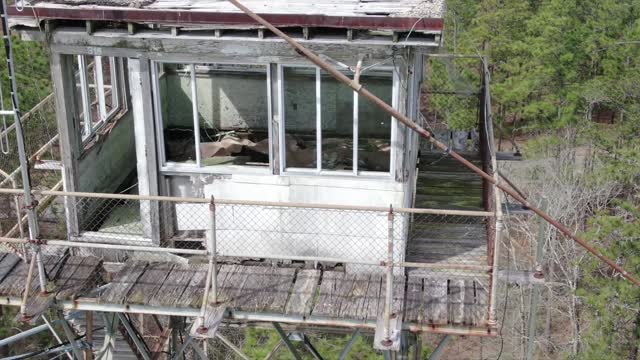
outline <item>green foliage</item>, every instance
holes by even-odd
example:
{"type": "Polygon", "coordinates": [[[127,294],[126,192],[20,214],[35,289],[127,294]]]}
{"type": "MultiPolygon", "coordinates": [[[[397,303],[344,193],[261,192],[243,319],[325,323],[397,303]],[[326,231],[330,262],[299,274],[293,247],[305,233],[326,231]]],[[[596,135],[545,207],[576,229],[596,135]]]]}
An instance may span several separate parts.
{"type": "MultiPolygon", "coordinates": [[[[612,278],[610,271],[595,260],[584,266],[585,276],[579,293],[585,300],[588,307],[591,325],[584,341],[586,345],[581,359],[620,359],[629,358],[640,349],[640,288],[619,276],[612,278]]],[[[621,202],[608,213],[599,214],[591,221],[588,236],[591,240],[603,242],[605,256],[619,260],[625,268],[636,274],[640,273],[640,206],[627,202],[621,202]]]]}
{"type": "MultiPolygon", "coordinates": [[[[15,71],[21,110],[24,113],[32,108],[51,92],[51,83],[49,61],[44,45],[40,42],[22,41],[17,37],[13,36],[12,41],[15,71]]],[[[0,74],[2,74],[2,87],[4,98],[5,107],[10,109],[10,85],[7,73],[7,64],[5,60],[5,54],[4,47],[0,47],[0,55],[3,59],[0,63],[0,74]]]]}
{"type": "Polygon", "coordinates": [[[559,128],[580,123],[589,116],[595,106],[605,106],[612,109],[629,111],[629,106],[637,107],[640,78],[638,63],[640,52],[640,7],[635,0],[589,0],[583,1],[549,0],[539,1],[517,0],[510,1],[488,0],[449,0],[446,24],[446,47],[448,52],[488,55],[491,64],[494,117],[500,126],[522,131],[559,128]]]}

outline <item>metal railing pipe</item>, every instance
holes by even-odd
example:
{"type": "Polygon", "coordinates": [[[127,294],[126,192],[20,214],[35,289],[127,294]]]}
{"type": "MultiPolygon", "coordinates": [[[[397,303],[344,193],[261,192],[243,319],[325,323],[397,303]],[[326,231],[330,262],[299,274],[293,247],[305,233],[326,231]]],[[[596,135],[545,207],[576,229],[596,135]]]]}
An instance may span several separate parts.
{"type": "Polygon", "coordinates": [[[394,233],[394,217],[393,208],[390,206],[388,214],[388,241],[386,269],[386,287],[384,313],[384,333],[382,342],[384,346],[390,346],[393,342],[391,339],[391,316],[393,297],[393,268],[394,264],[393,261],[394,233]]]}
{"type": "MultiPolygon", "coordinates": [[[[33,190],[31,194],[46,196],[80,197],[91,198],[121,200],[160,201],[180,203],[192,203],[207,204],[211,201],[205,198],[154,196],[123,194],[72,192],[45,190],[33,190]]],[[[351,210],[356,211],[387,212],[389,208],[378,206],[364,206],[350,205],[328,204],[316,204],[285,202],[277,202],[236,200],[216,199],[216,205],[237,205],[283,207],[331,210],[351,210]]],[[[494,212],[438,209],[404,208],[394,208],[394,213],[407,213],[456,216],[483,217],[491,217],[495,216],[494,212]]],[[[0,189],[0,194],[4,194],[21,195],[23,191],[14,189],[0,189]]]]}

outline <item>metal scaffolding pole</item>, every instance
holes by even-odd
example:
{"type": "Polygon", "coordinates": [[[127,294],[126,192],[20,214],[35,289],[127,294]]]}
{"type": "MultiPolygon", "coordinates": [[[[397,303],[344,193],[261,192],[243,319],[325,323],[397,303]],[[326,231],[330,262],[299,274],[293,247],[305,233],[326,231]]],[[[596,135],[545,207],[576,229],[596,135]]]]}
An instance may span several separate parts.
{"type": "MultiPolygon", "coordinates": [[[[10,35],[7,23],[6,0],[0,1],[0,12],[2,31],[6,57],[8,75],[10,82],[11,96],[16,134],[16,140],[22,179],[24,194],[24,206],[27,213],[29,230],[29,239],[32,241],[37,241],[39,237],[39,229],[37,219],[36,203],[31,193],[31,187],[28,160],[26,154],[23,129],[21,119],[21,114],[19,108],[19,104],[13,59],[13,52],[10,35]]],[[[36,254],[41,292],[46,292],[46,279],[44,267],[40,254],[39,248],[36,248],[36,254]]]]}

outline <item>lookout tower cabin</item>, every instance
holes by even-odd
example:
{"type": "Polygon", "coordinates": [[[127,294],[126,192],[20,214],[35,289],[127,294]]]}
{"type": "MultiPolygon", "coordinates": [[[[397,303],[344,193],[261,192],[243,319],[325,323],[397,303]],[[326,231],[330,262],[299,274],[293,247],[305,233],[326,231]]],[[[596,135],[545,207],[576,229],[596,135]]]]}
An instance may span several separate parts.
{"type": "MultiPolygon", "coordinates": [[[[213,331],[221,323],[280,323],[298,327],[360,328],[375,335],[377,349],[403,351],[407,333],[433,332],[490,336],[495,334],[494,259],[499,215],[494,188],[444,153],[431,149],[429,142],[296,52],[290,45],[227,1],[192,0],[94,1],[51,0],[26,2],[9,8],[10,26],[25,39],[44,42],[50,54],[64,191],[53,193],[63,229],[61,234],[42,232],[40,237],[67,250],[64,257],[49,260],[63,268],[77,261],[88,266],[86,282],[58,302],[78,310],[184,316],[198,328],[213,331]]],[[[427,83],[425,60],[437,55],[442,41],[444,0],[349,0],[283,1],[243,0],[243,4],[398,111],[426,127],[421,111],[421,90],[427,83]]],[[[438,137],[492,175],[495,171],[487,83],[478,60],[476,128],[463,132],[436,130],[438,137]]],[[[206,331],[195,331],[193,336],[206,336],[206,331]]]]}

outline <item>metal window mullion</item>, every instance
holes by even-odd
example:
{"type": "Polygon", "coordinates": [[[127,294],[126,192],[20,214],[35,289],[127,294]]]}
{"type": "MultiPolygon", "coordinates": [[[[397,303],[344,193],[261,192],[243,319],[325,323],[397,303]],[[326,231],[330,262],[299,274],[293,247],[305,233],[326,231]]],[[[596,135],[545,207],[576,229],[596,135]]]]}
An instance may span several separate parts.
{"type": "Polygon", "coordinates": [[[354,91],[353,94],[353,174],[358,176],[358,125],[359,127],[358,120],[358,113],[359,107],[358,103],[359,97],[358,93],[354,91]]]}
{"type": "Polygon", "coordinates": [[[322,169],[322,127],[321,104],[321,71],[319,67],[316,67],[316,146],[317,170],[319,173],[322,169]]]}
{"type": "Polygon", "coordinates": [[[268,103],[267,126],[268,135],[269,167],[270,173],[273,174],[276,172],[274,168],[274,156],[273,151],[274,147],[273,128],[274,109],[273,108],[273,92],[272,79],[273,75],[272,71],[273,69],[271,63],[266,65],[267,85],[267,105],[268,103]]]}
{"type": "Polygon", "coordinates": [[[283,72],[284,70],[282,65],[278,63],[277,72],[277,84],[279,95],[278,103],[279,107],[279,132],[280,142],[279,146],[280,168],[280,173],[284,173],[286,169],[286,152],[285,150],[286,146],[285,131],[286,121],[284,93],[284,77],[283,72]]]}
{"type": "MultiPolygon", "coordinates": [[[[398,149],[397,142],[399,126],[397,119],[391,116],[391,123],[390,156],[390,164],[389,173],[393,178],[396,171],[397,162],[396,157],[398,151],[403,151],[403,149],[398,149]]],[[[394,109],[398,109],[399,97],[399,90],[400,80],[397,71],[392,71],[392,106],[394,109]]]]}
{"type": "Polygon", "coordinates": [[[94,56],[94,75],[96,90],[96,95],[98,103],[99,114],[100,122],[105,121],[107,117],[106,105],[106,101],[104,87],[104,83],[102,61],[102,56],[94,56]]]}
{"type": "Polygon", "coordinates": [[[80,86],[82,102],[84,123],[83,125],[84,131],[82,135],[83,140],[90,136],[92,132],[91,117],[91,112],[89,94],[87,74],[87,68],[86,59],[84,55],[78,55],[78,63],[80,79],[80,86]]]}
{"type": "Polygon", "coordinates": [[[119,70],[121,68],[122,60],[114,58],[115,57],[110,57],[109,60],[110,64],[111,88],[112,106],[112,110],[117,110],[120,106],[120,80],[118,76],[119,70]]]}
{"type": "Polygon", "coordinates": [[[198,167],[202,167],[202,163],[200,149],[200,128],[198,114],[198,102],[196,80],[196,73],[195,64],[190,64],[191,78],[192,105],[194,128],[194,135],[196,158],[196,163],[198,167]]]}
{"type": "Polygon", "coordinates": [[[165,147],[163,125],[163,119],[161,107],[161,98],[158,67],[161,65],[157,62],[153,61],[151,62],[153,100],[155,116],[156,132],[156,140],[158,144],[157,148],[160,166],[165,166],[167,161],[165,151],[165,147]]]}

